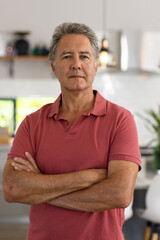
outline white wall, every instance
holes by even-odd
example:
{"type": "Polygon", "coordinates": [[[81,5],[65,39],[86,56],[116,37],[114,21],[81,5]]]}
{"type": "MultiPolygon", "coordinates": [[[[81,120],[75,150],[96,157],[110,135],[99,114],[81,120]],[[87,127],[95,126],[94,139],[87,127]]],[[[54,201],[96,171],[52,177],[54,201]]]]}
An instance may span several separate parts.
{"type": "Polygon", "coordinates": [[[39,42],[49,42],[54,29],[57,25],[65,21],[70,21],[83,22],[90,25],[94,30],[101,29],[101,16],[102,2],[93,0],[83,0],[79,1],[71,0],[47,0],[43,1],[35,0],[0,0],[0,30],[6,31],[23,30],[30,30],[32,37],[32,41],[39,42]],[[100,15],[100,20],[98,16],[95,19],[95,14],[100,15]]]}
{"type": "Polygon", "coordinates": [[[98,75],[95,80],[94,84],[94,88],[98,89],[103,96],[107,99],[117,104],[126,108],[131,111],[134,116],[136,123],[138,131],[139,139],[139,145],[146,145],[154,137],[153,133],[148,131],[144,122],[138,115],[137,112],[145,116],[145,110],[153,109],[157,112],[159,111],[160,103],[160,75],[147,76],[144,74],[139,75],[137,74],[132,75],[128,74],[124,74],[118,73],[120,74],[108,74],[98,75]]]}
{"type": "Polygon", "coordinates": [[[160,31],[160,24],[159,26],[160,18],[159,10],[160,8],[160,1],[158,0],[133,0],[135,1],[129,0],[108,0],[108,8],[107,12],[108,16],[108,24],[111,29],[130,29],[148,31],[160,31]]]}
{"type": "MultiPolygon", "coordinates": [[[[0,0],[0,30],[6,31],[25,30],[30,30],[32,35],[32,40],[40,42],[50,42],[50,37],[56,25],[62,22],[67,21],[72,21],[81,22],[85,23],[89,25],[96,31],[102,30],[103,1],[104,0],[80,0],[82,1],[74,0],[47,0],[43,1],[35,0],[0,0]]],[[[160,31],[160,16],[159,12],[160,6],[160,0],[107,0],[106,9],[106,27],[109,29],[123,30],[124,29],[144,30],[153,31],[160,31]]]]}
{"type": "MultiPolygon", "coordinates": [[[[63,21],[77,21],[84,22],[91,25],[95,30],[100,30],[102,26],[102,6],[103,0],[80,0],[82,1],[74,0],[47,0],[43,1],[35,0],[34,1],[30,0],[1,0],[0,3],[1,6],[0,11],[0,21],[1,25],[0,29],[6,30],[12,30],[16,27],[19,29],[32,29],[37,32],[46,26],[43,32],[49,33],[49,29],[52,31],[55,26],[59,23],[63,21]]],[[[160,4],[159,0],[133,0],[135,1],[127,0],[106,0],[107,4],[106,9],[107,18],[106,19],[107,26],[112,29],[121,29],[130,28],[144,30],[160,30],[159,21],[160,16],[159,15],[160,4]]]]}

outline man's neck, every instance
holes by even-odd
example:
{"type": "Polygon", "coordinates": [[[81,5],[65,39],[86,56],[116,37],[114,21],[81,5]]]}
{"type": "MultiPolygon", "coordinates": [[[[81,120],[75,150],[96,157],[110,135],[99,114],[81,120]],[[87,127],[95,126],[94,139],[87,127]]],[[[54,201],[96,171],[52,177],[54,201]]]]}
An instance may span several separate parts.
{"type": "Polygon", "coordinates": [[[82,91],[64,92],[62,90],[62,101],[60,107],[60,113],[62,114],[68,112],[75,114],[81,114],[89,111],[93,108],[95,99],[95,96],[92,89],[90,90],[82,91]]]}

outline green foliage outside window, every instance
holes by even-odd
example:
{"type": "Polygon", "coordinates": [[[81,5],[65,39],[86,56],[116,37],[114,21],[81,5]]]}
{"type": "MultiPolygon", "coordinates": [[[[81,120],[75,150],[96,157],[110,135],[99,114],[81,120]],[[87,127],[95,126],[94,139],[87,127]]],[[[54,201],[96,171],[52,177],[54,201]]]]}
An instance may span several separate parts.
{"type": "Polygon", "coordinates": [[[44,105],[48,103],[53,103],[55,100],[55,98],[35,98],[31,97],[33,98],[18,98],[16,101],[16,130],[22,121],[25,117],[27,115],[37,110],[43,106],[44,105]]]}
{"type": "Polygon", "coordinates": [[[8,127],[9,134],[12,135],[14,126],[14,102],[12,100],[8,100],[9,99],[5,100],[0,100],[0,127],[8,127]]]}
{"type": "Polygon", "coordinates": [[[15,130],[17,130],[20,124],[25,117],[27,115],[37,110],[47,103],[53,103],[55,100],[55,98],[51,97],[38,97],[40,98],[32,97],[27,97],[23,98],[17,98],[16,100],[16,104],[15,113],[14,110],[14,100],[12,99],[0,99],[0,127],[8,127],[10,137],[11,136],[12,136],[15,130]],[[14,118],[15,115],[15,120],[14,118]],[[14,128],[15,125],[15,129],[14,128]]]}

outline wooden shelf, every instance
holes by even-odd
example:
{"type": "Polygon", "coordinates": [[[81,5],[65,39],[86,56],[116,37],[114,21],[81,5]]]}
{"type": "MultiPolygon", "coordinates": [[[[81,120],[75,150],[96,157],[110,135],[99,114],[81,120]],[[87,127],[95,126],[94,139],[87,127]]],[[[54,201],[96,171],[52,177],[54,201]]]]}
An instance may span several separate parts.
{"type": "Polygon", "coordinates": [[[17,56],[7,55],[5,56],[0,56],[0,60],[26,60],[33,61],[31,60],[36,61],[49,61],[48,58],[48,56],[32,56],[34,55],[20,56],[21,55],[17,56]]]}
{"type": "Polygon", "coordinates": [[[42,61],[49,62],[48,56],[36,56],[32,55],[22,56],[23,55],[15,56],[11,55],[7,55],[5,56],[0,56],[0,60],[9,61],[9,74],[11,78],[14,76],[14,62],[18,60],[19,61],[42,61]]]}

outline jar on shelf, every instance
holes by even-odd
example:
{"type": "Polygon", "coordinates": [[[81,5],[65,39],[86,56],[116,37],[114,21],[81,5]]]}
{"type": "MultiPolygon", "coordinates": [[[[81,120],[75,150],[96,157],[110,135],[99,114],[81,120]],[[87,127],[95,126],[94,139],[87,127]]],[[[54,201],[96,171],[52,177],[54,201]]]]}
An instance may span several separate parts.
{"type": "Polygon", "coordinates": [[[14,32],[14,35],[15,33],[17,39],[15,40],[14,47],[17,55],[28,55],[29,53],[29,43],[27,39],[26,38],[27,35],[31,33],[30,32],[26,32],[20,31],[18,32],[14,32]]]}

